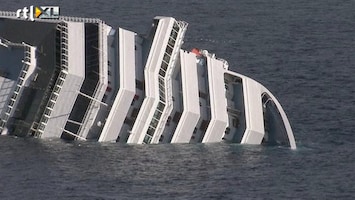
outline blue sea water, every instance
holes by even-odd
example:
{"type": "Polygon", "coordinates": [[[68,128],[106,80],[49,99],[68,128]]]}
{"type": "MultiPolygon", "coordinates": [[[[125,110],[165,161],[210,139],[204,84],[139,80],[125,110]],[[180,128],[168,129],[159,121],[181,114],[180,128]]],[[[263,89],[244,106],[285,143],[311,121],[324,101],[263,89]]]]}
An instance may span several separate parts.
{"type": "Polygon", "coordinates": [[[173,16],[189,23],[184,46],[187,50],[194,47],[206,49],[229,62],[230,68],[257,80],[268,88],[277,96],[289,117],[297,141],[298,149],[292,150],[282,147],[272,147],[230,144],[132,145],[111,144],[88,142],[66,142],[59,140],[45,140],[30,138],[19,138],[0,136],[0,199],[355,199],[355,153],[354,149],[355,111],[355,2],[350,0],[293,1],[289,0],[242,0],[206,1],[149,0],[145,1],[131,0],[98,0],[88,1],[56,0],[38,1],[19,0],[2,2],[0,9],[14,11],[25,6],[36,5],[60,5],[62,15],[101,18],[114,27],[122,27],[141,33],[146,33],[154,16],[159,15],[173,16]]]}

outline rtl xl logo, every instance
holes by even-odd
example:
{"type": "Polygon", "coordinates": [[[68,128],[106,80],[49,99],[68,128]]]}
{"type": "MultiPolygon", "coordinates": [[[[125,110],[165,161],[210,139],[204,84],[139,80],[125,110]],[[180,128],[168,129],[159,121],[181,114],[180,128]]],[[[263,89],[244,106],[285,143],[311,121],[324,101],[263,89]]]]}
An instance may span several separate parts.
{"type": "Polygon", "coordinates": [[[19,18],[29,19],[29,20],[33,21],[36,19],[34,18],[45,19],[55,19],[59,18],[59,6],[30,6],[30,8],[25,7],[22,9],[18,9],[16,12],[16,17],[19,18]]]}

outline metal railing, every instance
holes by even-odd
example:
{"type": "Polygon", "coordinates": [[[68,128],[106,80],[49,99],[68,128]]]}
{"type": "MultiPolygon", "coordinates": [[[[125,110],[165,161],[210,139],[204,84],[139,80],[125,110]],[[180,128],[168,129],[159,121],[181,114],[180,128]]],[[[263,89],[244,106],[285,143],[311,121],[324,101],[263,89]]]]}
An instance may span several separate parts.
{"type": "MultiPolygon", "coordinates": [[[[57,19],[51,19],[49,20],[62,21],[75,22],[92,23],[102,23],[103,21],[101,19],[97,18],[89,18],[81,17],[63,16],[59,16],[59,18],[57,19]]],[[[12,11],[0,11],[0,17],[16,17],[17,15],[17,13],[12,11]]],[[[38,19],[36,20],[40,20],[42,19],[38,19]]],[[[23,18],[18,18],[21,19],[23,18]]]]}
{"type": "Polygon", "coordinates": [[[101,19],[97,18],[88,18],[80,17],[64,16],[60,16],[59,19],[60,20],[72,22],[76,22],[91,23],[104,23],[101,19]]]}
{"type": "Polygon", "coordinates": [[[16,12],[8,11],[0,11],[0,17],[16,17],[16,12]]]}

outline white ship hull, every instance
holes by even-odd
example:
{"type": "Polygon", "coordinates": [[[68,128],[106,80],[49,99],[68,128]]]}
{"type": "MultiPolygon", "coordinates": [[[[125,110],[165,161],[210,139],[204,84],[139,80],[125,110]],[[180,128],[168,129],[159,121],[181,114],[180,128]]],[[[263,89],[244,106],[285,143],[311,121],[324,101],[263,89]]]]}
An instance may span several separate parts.
{"type": "Polygon", "coordinates": [[[96,140],[100,142],[111,142],[147,144],[168,143],[207,143],[224,141],[245,144],[268,144],[285,145],[295,149],[296,145],[292,130],[286,115],[277,99],[261,84],[247,77],[229,70],[227,62],[204,50],[195,49],[191,52],[181,49],[188,23],[168,17],[158,17],[154,18],[151,30],[145,37],[121,28],[114,29],[98,19],[62,17],[57,20],[39,20],[32,22],[16,18],[15,13],[0,12],[0,39],[0,92],[3,100],[0,106],[0,134],[46,138],[59,138],[79,140],[96,140]],[[29,33],[15,33],[20,27],[38,31],[36,37],[29,33]]]}

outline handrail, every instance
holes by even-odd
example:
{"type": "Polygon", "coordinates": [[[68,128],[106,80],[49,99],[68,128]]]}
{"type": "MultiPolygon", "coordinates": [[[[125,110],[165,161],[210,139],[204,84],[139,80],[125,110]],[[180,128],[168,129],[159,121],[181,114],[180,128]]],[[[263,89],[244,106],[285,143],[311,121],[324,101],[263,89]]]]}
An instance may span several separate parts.
{"type": "Polygon", "coordinates": [[[10,17],[8,16],[12,17],[16,17],[16,12],[10,11],[0,11],[0,16],[3,17],[10,17]]]}
{"type": "MultiPolygon", "coordinates": [[[[59,16],[59,18],[57,19],[50,19],[52,20],[61,21],[76,22],[93,23],[104,23],[103,20],[102,20],[98,18],[88,18],[82,17],[64,16],[59,16]]],[[[0,17],[16,17],[17,15],[17,13],[12,11],[0,11],[0,17]]]]}
{"type": "Polygon", "coordinates": [[[7,45],[8,47],[8,45],[12,46],[21,47],[26,47],[24,48],[28,47],[32,47],[32,46],[24,42],[20,43],[11,42],[11,41],[6,39],[2,37],[0,37],[0,44],[7,45]]]}
{"type": "Polygon", "coordinates": [[[59,16],[59,20],[67,21],[72,22],[76,22],[93,23],[104,23],[101,19],[97,18],[90,18],[80,17],[64,16],[59,16]]]}

